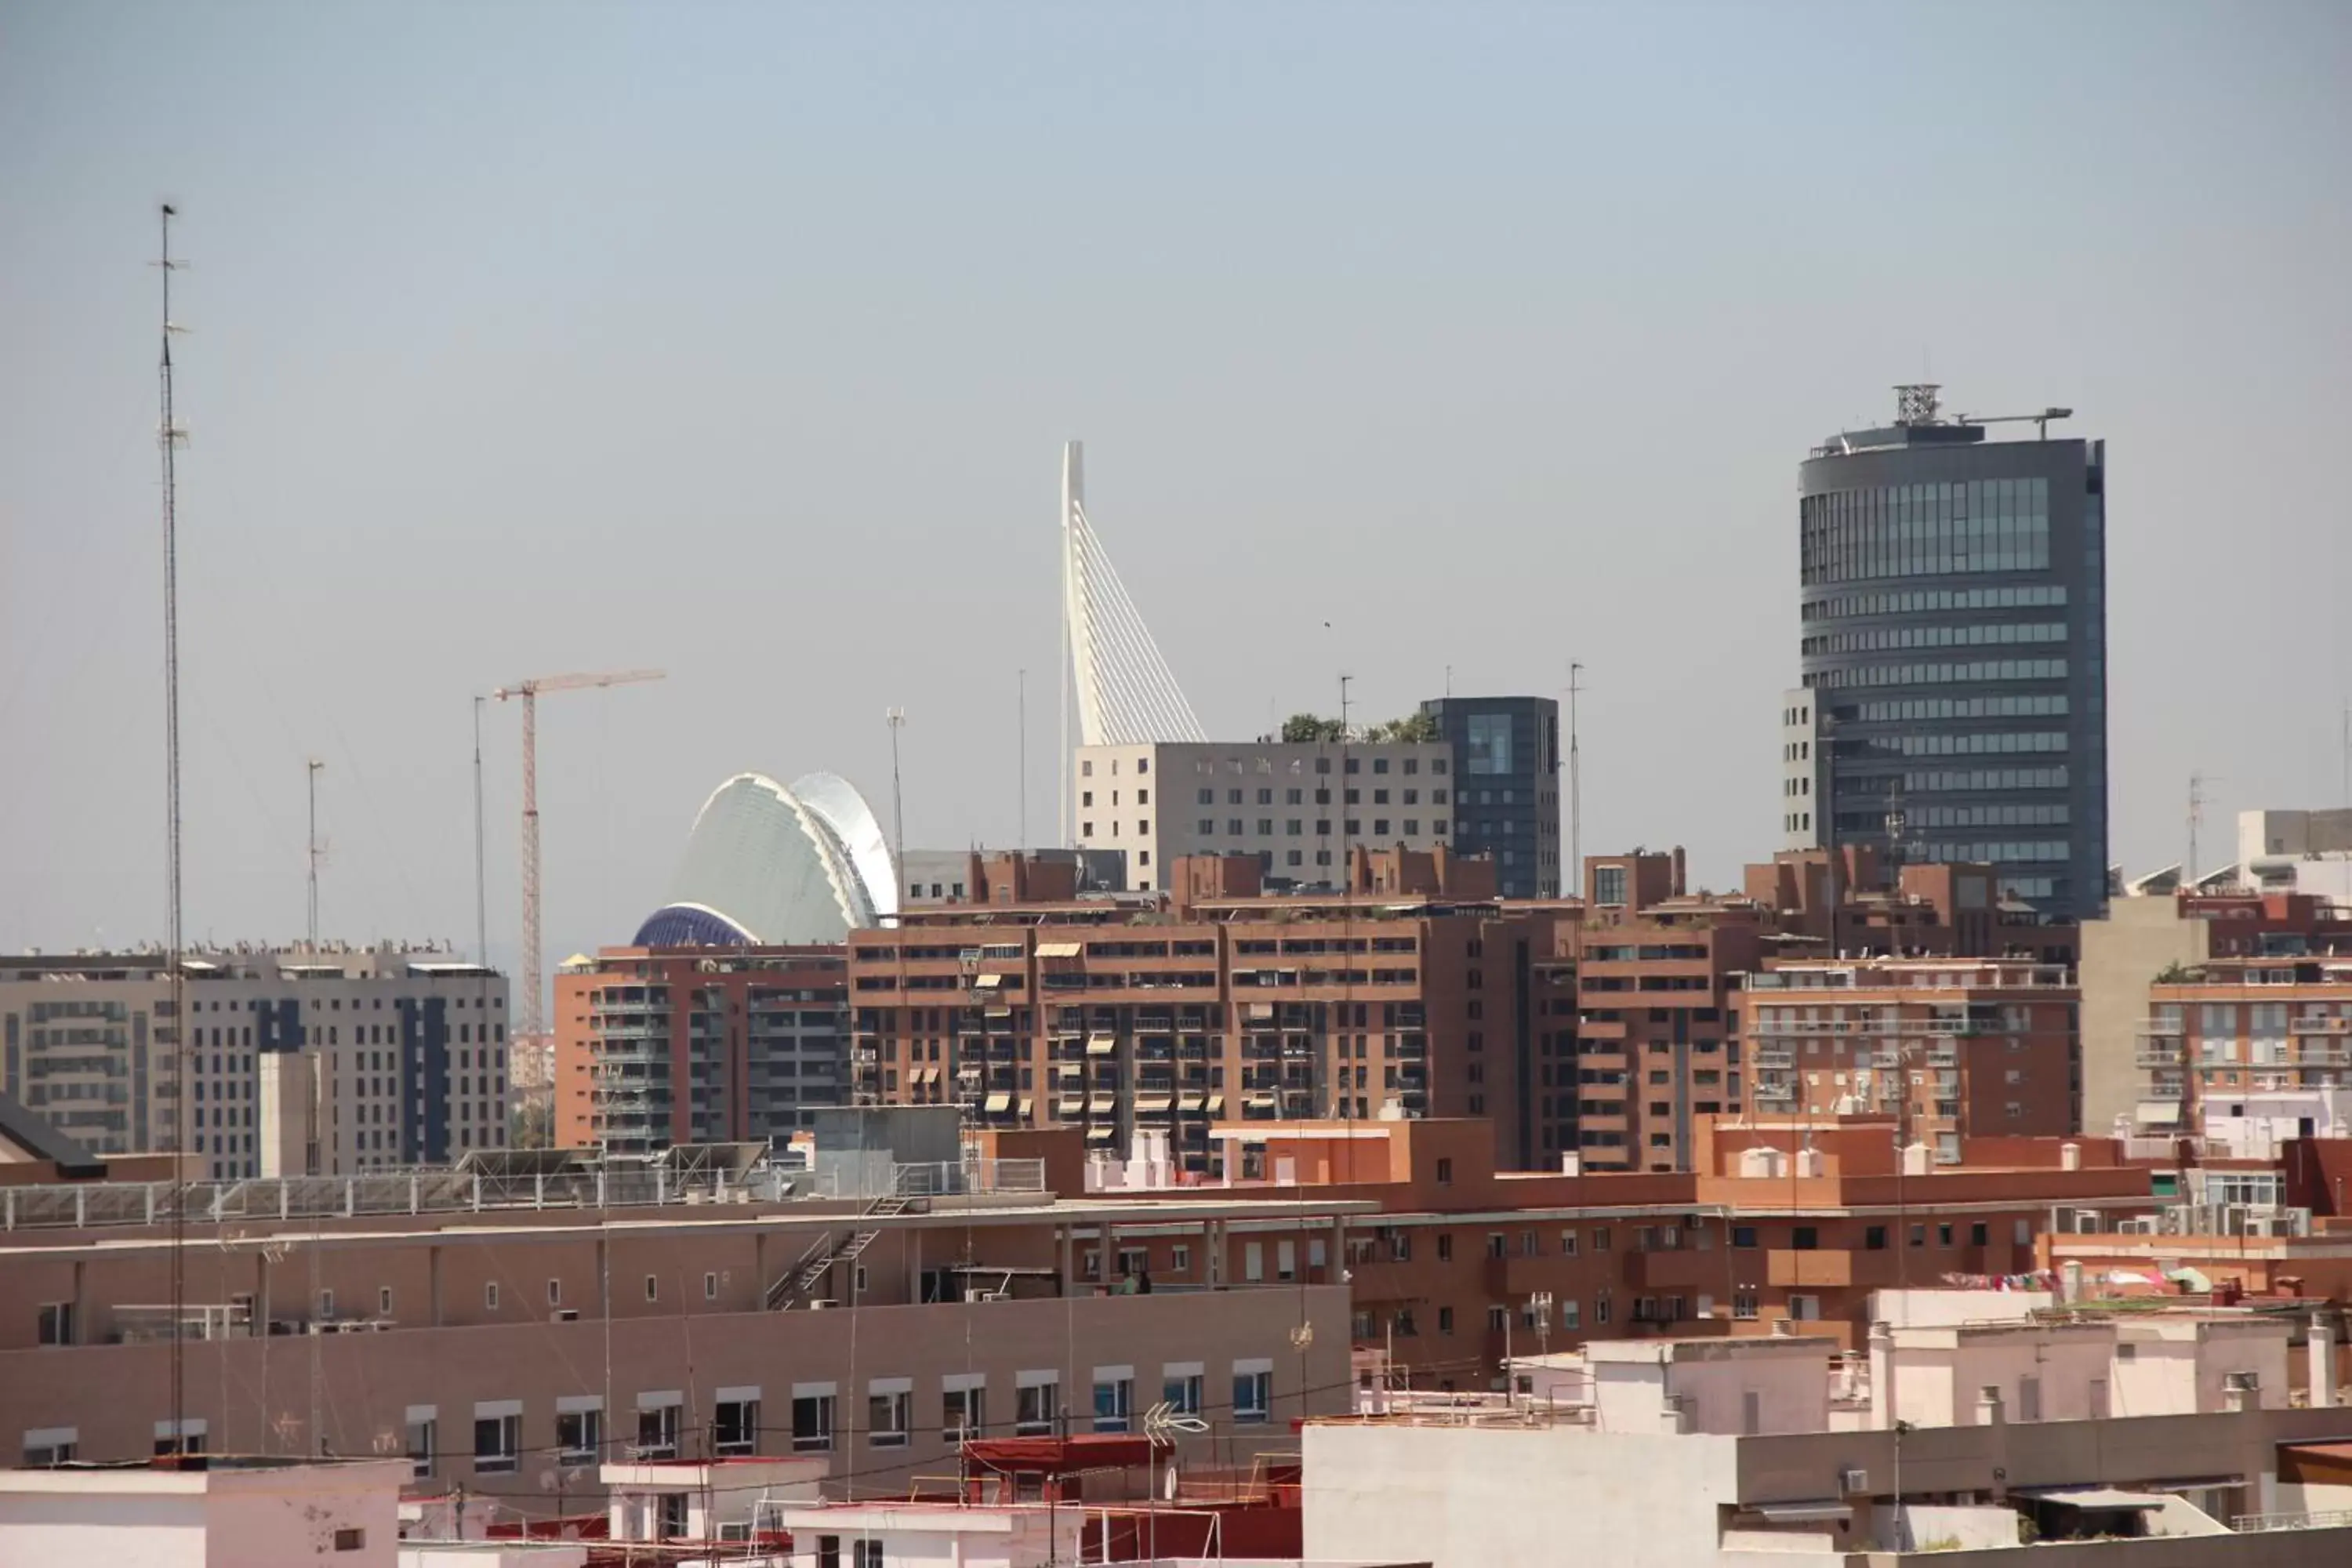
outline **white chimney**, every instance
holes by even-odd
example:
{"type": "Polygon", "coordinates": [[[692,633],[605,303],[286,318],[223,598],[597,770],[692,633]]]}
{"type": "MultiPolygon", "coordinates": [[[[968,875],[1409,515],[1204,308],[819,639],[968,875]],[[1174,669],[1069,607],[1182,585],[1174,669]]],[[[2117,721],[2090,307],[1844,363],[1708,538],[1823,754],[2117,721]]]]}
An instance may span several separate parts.
{"type": "Polygon", "coordinates": [[[1824,1155],[1818,1150],[1808,1147],[1800,1150],[1796,1156],[1796,1173],[1799,1177],[1816,1178],[1823,1174],[1825,1167],[1824,1155]]]}
{"type": "Polygon", "coordinates": [[[2078,1143],[2070,1141],[2061,1145],[2061,1169],[2064,1171],[2079,1171],[2081,1167],[2081,1150],[2078,1143]]]}
{"type": "Polygon", "coordinates": [[[2308,1404],[2313,1407],[2332,1407],[2337,1404],[2335,1368],[2335,1321],[2333,1313],[2322,1310],[2313,1314],[2307,1329],[2308,1369],[2308,1404]]]}
{"type": "Polygon", "coordinates": [[[1574,1152],[1564,1152],[1560,1157],[1561,1173],[1573,1176],[1580,1173],[1580,1153],[1574,1152]]]}
{"type": "Polygon", "coordinates": [[[1931,1173],[1931,1156],[1928,1145],[1922,1142],[1914,1142],[1904,1146],[1902,1152],[1902,1170],[1905,1176],[1925,1176],[1931,1173]]]}

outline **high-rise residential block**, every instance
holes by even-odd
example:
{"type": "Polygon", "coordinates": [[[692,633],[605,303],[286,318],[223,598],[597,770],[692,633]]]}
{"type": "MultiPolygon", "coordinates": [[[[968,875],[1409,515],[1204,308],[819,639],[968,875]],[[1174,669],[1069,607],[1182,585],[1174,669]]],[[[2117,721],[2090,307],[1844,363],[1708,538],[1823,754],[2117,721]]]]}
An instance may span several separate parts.
{"type": "Polygon", "coordinates": [[[2047,437],[2047,422],[2067,411],[2046,410],[2032,439],[1990,440],[1989,419],[1942,416],[1933,386],[1907,386],[1893,426],[1836,435],[1800,467],[1801,685],[1782,696],[1780,795],[1784,847],[1871,844],[1908,861],[1987,861],[1997,868],[2004,892],[2063,918],[2095,916],[2105,901],[2108,847],[2105,673],[2105,454],[2104,441],[2047,437]]]}
{"type": "Polygon", "coordinates": [[[815,1110],[839,1105],[846,1056],[846,969],[841,947],[612,948],[564,966],[556,978],[555,1136],[561,1147],[598,1147],[609,1153],[642,1154],[688,1142],[785,1142],[809,1124],[815,1110]]]}
{"type": "Polygon", "coordinates": [[[1459,854],[1487,856],[1496,862],[1498,889],[1505,898],[1557,898],[1561,887],[1560,733],[1558,701],[1545,697],[1449,697],[1423,701],[1420,711],[1454,752],[1454,793],[1452,844],[1459,854]]]}
{"type": "Polygon", "coordinates": [[[471,1150],[506,1147],[508,1133],[508,979],[437,949],[389,944],[369,949],[244,947],[188,952],[183,964],[185,1037],[176,1021],[166,960],[160,952],[0,956],[0,1087],[97,1154],[170,1150],[178,1131],[211,1178],[329,1174],[452,1160],[471,1150]]]}

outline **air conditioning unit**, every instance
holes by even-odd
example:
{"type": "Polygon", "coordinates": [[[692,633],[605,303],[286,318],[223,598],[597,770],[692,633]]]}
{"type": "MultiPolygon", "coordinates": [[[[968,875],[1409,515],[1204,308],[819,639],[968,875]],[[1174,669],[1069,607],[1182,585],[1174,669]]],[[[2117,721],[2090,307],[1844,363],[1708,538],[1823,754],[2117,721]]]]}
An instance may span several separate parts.
{"type": "Polygon", "coordinates": [[[1847,1496],[1867,1493],[1869,1489],[1869,1474],[1865,1468],[1849,1468],[1841,1470],[1841,1493],[1847,1496]]]}

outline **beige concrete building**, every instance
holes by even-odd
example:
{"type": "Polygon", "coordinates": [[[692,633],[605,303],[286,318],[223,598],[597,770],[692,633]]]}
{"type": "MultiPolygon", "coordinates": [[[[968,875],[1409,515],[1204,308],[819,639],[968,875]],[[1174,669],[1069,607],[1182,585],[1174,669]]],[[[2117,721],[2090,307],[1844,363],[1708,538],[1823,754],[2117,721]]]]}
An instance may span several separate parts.
{"type": "Polygon", "coordinates": [[[0,956],[0,1088],[96,1154],[169,1151],[178,1131],[202,1160],[195,1173],[217,1179],[343,1173],[455,1159],[472,1150],[505,1147],[509,1098],[507,977],[435,947],[387,943],[374,948],[236,948],[189,952],[183,971],[188,1029],[184,1101],[172,1055],[182,1038],[161,952],[0,956]],[[184,1130],[173,1108],[185,1104],[184,1130]]]}
{"type": "Polygon", "coordinates": [[[1078,746],[1072,752],[1075,842],[1080,849],[1115,849],[1126,854],[1129,888],[1168,889],[1176,859],[1188,856],[1246,856],[1257,858],[1266,878],[1310,884],[1339,881],[1350,844],[1424,850],[1452,843],[1456,795],[1452,746],[1442,742],[1285,742],[1265,740],[1244,742],[1166,742],[1078,746]]]}
{"type": "MultiPolygon", "coordinates": [[[[192,1448],[249,1454],[408,1454],[416,1478],[541,1516],[593,1500],[599,1462],[830,1455],[835,1480],[866,1490],[951,1471],[959,1436],[1130,1431],[1174,1387],[1209,1426],[1190,1443],[1202,1458],[1292,1447],[1292,1418],[1346,1407],[1349,1323],[1345,1284],[1239,1278],[1240,1233],[1318,1262],[1343,1256],[1345,1218],[1370,1203],[1227,1195],[1055,1200],[1034,1161],[893,1168],[887,1200],[784,1197],[808,1176],[767,1169],[750,1150],[736,1164],[577,1164],[552,1157],[509,1155],[502,1166],[202,1190],[184,1257],[184,1437],[192,1448]],[[1153,1274],[1148,1294],[1108,1291],[1114,1267],[1153,1274]]],[[[100,1183],[0,1194],[14,1228],[0,1237],[0,1448],[13,1463],[139,1459],[170,1432],[171,1234],[150,1221],[155,1190],[100,1183]]]]}

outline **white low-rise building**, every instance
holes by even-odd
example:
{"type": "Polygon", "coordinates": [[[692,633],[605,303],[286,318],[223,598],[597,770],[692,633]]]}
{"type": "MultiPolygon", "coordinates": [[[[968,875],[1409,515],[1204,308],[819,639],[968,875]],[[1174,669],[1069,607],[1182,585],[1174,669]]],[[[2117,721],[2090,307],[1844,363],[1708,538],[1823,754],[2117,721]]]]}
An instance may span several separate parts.
{"type": "Polygon", "coordinates": [[[312,1462],[257,1459],[214,1460],[203,1468],[165,1468],[137,1465],[0,1470],[0,1564],[101,1568],[394,1568],[399,1543],[398,1492],[411,1472],[405,1459],[312,1462]]]}

